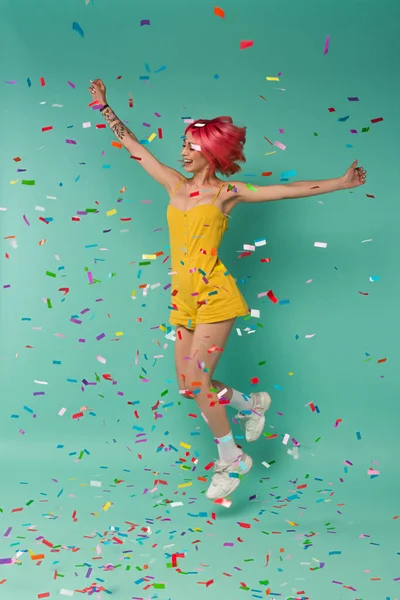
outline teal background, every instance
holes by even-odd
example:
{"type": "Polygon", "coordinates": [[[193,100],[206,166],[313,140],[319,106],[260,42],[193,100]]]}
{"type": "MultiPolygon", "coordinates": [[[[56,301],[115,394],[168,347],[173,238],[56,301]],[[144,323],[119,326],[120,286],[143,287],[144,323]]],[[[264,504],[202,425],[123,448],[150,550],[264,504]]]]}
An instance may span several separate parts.
{"type": "MultiPolygon", "coordinates": [[[[96,584],[105,587],[92,597],[183,599],[306,598],[313,600],[393,600],[400,597],[399,486],[398,436],[399,360],[398,192],[399,4],[394,1],[224,1],[225,19],[213,15],[213,2],[48,1],[1,1],[1,252],[0,559],[17,558],[15,565],[0,565],[0,597],[18,600],[65,597],[96,584]],[[164,132],[147,146],[161,161],[179,169],[183,117],[204,118],[230,114],[238,125],[247,125],[246,163],[239,178],[256,184],[280,183],[284,172],[295,170],[293,181],[340,177],[356,157],[369,173],[366,186],[328,195],[235,208],[221,254],[251,308],[260,310],[260,319],[239,320],[216,372],[217,378],[243,392],[269,390],[273,400],[264,437],[248,448],[256,466],[234,495],[229,509],[211,505],[203,495],[212,471],[203,469],[216,456],[212,438],[193,404],[178,396],[173,357],[174,341],[168,333],[168,267],[167,194],[123,150],[112,147],[113,132],[95,127],[104,120],[90,106],[89,79],[103,78],[109,104],[143,142],[160,127],[164,132]],[[249,258],[237,259],[244,246],[264,237],[268,243],[249,258]],[[298,461],[281,442],[286,432],[300,443],[298,461]],[[140,266],[143,254],[164,253],[148,266],[140,266]],[[180,572],[170,566],[172,553],[185,553],[178,561],[180,572]],[[280,300],[276,306],[262,293],[271,289],[280,300]],[[72,217],[87,209],[98,209],[73,223],[72,217]],[[269,144],[264,137],[287,145],[285,152],[269,144]],[[240,51],[240,40],[254,40],[254,46],[240,51]],[[328,34],[332,35],[328,54],[322,53],[328,34]],[[75,21],[84,30],[83,38],[72,26],[75,21]],[[71,418],[85,406],[84,419],[71,418]],[[29,553],[46,555],[43,560],[32,560],[29,553]],[[313,247],[315,241],[328,243],[326,249],[313,247]],[[88,284],[88,269],[97,283],[88,284]],[[146,297],[138,285],[149,285],[146,297]],[[279,82],[265,80],[280,73],[279,82]]],[[[233,423],[239,445],[244,433],[233,423]]]]}

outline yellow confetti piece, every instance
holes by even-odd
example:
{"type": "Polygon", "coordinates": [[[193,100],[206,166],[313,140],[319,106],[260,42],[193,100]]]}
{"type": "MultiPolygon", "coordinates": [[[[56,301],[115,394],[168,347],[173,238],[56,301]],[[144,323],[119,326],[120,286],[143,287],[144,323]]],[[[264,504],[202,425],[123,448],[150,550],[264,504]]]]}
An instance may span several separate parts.
{"type": "Polygon", "coordinates": [[[149,143],[150,142],[156,137],[156,135],[154,132],[148,139],[149,143]]]}
{"type": "Polygon", "coordinates": [[[14,185],[14,184],[18,183],[18,180],[11,180],[10,183],[10,185],[14,185]]]}
{"type": "Polygon", "coordinates": [[[164,326],[161,325],[159,326],[160,330],[161,330],[165,332],[167,331],[167,328],[164,326]]]}
{"type": "Polygon", "coordinates": [[[132,290],[131,296],[132,298],[136,296],[136,290],[132,290]]]}
{"type": "Polygon", "coordinates": [[[192,448],[190,447],[192,446],[185,443],[181,442],[180,445],[180,446],[184,448],[188,449],[192,448]]]}
{"type": "Polygon", "coordinates": [[[153,254],[151,255],[144,254],[143,256],[142,254],[142,259],[153,260],[154,260],[158,257],[157,256],[153,254]]]}
{"type": "Polygon", "coordinates": [[[112,506],[112,503],[111,502],[108,502],[103,506],[103,510],[106,511],[112,506]]]}
{"type": "Polygon", "coordinates": [[[266,80],[271,81],[279,81],[279,78],[277,77],[266,77],[266,80]]]}
{"type": "Polygon", "coordinates": [[[189,487],[187,486],[192,486],[192,482],[188,482],[190,483],[180,484],[179,483],[178,488],[189,487]]]}
{"type": "Polygon", "coordinates": [[[115,335],[119,336],[123,336],[125,334],[122,332],[116,332],[115,335]]]}
{"type": "Polygon", "coordinates": [[[112,210],[106,212],[106,215],[109,216],[113,215],[117,213],[116,209],[112,209],[112,210]]]}

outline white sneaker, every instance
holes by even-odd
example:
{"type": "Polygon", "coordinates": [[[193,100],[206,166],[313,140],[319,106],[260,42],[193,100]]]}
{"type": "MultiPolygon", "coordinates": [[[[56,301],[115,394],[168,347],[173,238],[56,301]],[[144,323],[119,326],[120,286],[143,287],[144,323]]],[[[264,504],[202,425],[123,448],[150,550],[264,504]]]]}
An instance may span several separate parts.
{"type": "MultiPolygon", "coordinates": [[[[224,498],[232,493],[238,486],[240,482],[240,476],[247,474],[252,467],[253,463],[252,458],[244,453],[241,453],[238,458],[234,461],[229,462],[220,460],[215,461],[214,474],[210,485],[206,493],[206,498],[213,500],[220,498],[224,498]]],[[[241,452],[239,448],[237,452],[241,452]]]]}
{"type": "Polygon", "coordinates": [[[263,431],[265,424],[265,412],[270,408],[271,402],[271,398],[267,392],[259,392],[260,393],[249,394],[254,400],[253,408],[251,410],[251,414],[243,414],[243,411],[238,413],[236,417],[244,422],[245,428],[245,436],[247,442],[253,442],[258,439],[263,431]]]}

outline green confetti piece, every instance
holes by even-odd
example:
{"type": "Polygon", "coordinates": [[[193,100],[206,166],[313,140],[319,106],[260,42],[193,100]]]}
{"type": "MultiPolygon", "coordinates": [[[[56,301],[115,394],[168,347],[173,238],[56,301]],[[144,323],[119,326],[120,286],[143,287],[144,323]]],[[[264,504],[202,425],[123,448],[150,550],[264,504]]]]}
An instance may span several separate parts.
{"type": "Polygon", "coordinates": [[[52,304],[50,299],[47,299],[47,304],[48,308],[52,308],[52,304]]]}
{"type": "Polygon", "coordinates": [[[168,394],[168,390],[164,390],[161,394],[161,397],[163,397],[168,394]]]}
{"type": "Polygon", "coordinates": [[[32,186],[35,185],[35,180],[22,180],[21,184],[22,183],[24,185],[28,185],[32,186]]]}
{"type": "Polygon", "coordinates": [[[57,275],[55,275],[57,274],[49,271],[46,271],[46,275],[49,276],[56,278],[57,275]]]}
{"type": "Polygon", "coordinates": [[[139,262],[139,266],[146,266],[151,264],[151,261],[146,261],[142,262],[139,262]]]}
{"type": "Polygon", "coordinates": [[[154,589],[165,589],[165,584],[160,584],[154,583],[153,585],[154,589]]]}
{"type": "Polygon", "coordinates": [[[321,437],[319,437],[315,440],[315,444],[316,443],[321,440],[321,437]]]}
{"type": "Polygon", "coordinates": [[[259,362],[258,365],[258,366],[262,366],[262,365],[266,364],[266,361],[261,361],[263,362],[259,362]]]}
{"type": "Polygon", "coordinates": [[[34,501],[35,500],[29,500],[26,504],[26,506],[30,506],[34,501]]]}
{"type": "Polygon", "coordinates": [[[257,191],[257,187],[256,189],[252,184],[248,183],[247,182],[246,187],[252,191],[257,191]]]}

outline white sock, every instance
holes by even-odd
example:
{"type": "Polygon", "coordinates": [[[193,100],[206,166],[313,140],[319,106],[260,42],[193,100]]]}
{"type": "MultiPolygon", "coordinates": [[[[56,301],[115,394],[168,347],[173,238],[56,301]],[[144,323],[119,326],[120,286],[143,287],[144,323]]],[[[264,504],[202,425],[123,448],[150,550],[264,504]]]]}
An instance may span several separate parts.
{"type": "Polygon", "coordinates": [[[241,411],[249,411],[253,408],[254,402],[254,398],[249,395],[243,394],[236,390],[232,389],[232,397],[230,401],[230,405],[234,406],[236,408],[241,411]]]}
{"type": "Polygon", "coordinates": [[[215,442],[217,443],[219,456],[220,459],[227,462],[232,462],[238,458],[242,453],[240,449],[237,446],[235,442],[231,431],[227,435],[220,438],[215,438],[215,442]]]}

